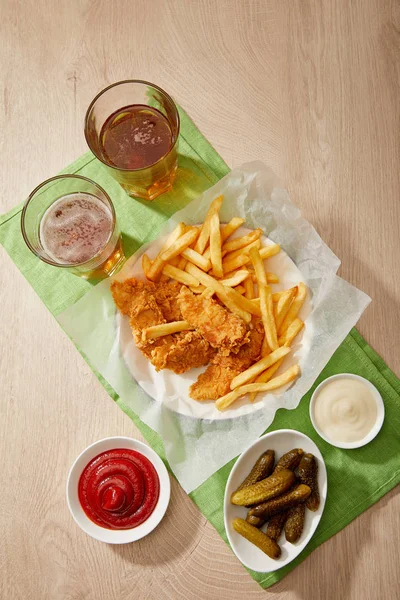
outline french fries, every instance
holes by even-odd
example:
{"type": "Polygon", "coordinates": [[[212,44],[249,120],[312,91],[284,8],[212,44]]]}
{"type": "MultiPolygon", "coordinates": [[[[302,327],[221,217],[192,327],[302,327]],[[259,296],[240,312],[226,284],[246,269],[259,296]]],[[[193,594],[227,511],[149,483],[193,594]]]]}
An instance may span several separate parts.
{"type": "Polygon", "coordinates": [[[162,271],[163,275],[165,275],[169,278],[174,279],[179,282],[190,287],[195,287],[199,286],[199,280],[185,271],[179,269],[168,264],[163,267],[162,271]]]}
{"type": "Polygon", "coordinates": [[[149,340],[179,332],[185,331],[193,329],[187,321],[181,320],[183,321],[178,321],[167,323],[151,326],[147,328],[142,331],[142,342],[149,340]]]}
{"type": "MultiPolygon", "coordinates": [[[[232,259],[228,256],[224,257],[223,264],[224,274],[246,265],[250,263],[251,259],[248,253],[244,252],[237,256],[232,259]]],[[[280,252],[280,246],[276,244],[259,249],[261,259],[264,260],[280,252]]],[[[277,283],[279,282],[278,278],[274,275],[273,277],[274,281],[269,281],[272,283],[277,283]]],[[[253,243],[257,245],[257,241],[253,243]]]]}
{"type": "Polygon", "coordinates": [[[162,247],[160,252],[154,260],[146,276],[150,280],[154,282],[158,281],[162,271],[165,261],[161,259],[161,255],[172,245],[181,237],[185,230],[185,226],[184,223],[180,223],[171,233],[162,247]]]}
{"type": "Polygon", "coordinates": [[[247,369],[235,377],[231,382],[230,386],[231,390],[232,390],[243,385],[276,362],[281,358],[285,357],[290,351],[290,347],[282,346],[267,356],[262,358],[247,369]]]}
{"type": "Polygon", "coordinates": [[[199,234],[198,229],[196,228],[192,228],[172,243],[169,248],[164,251],[161,255],[161,259],[164,263],[169,261],[175,257],[179,255],[186,249],[195,241],[199,234]]]}
{"type": "Polygon", "coordinates": [[[240,307],[225,291],[221,292],[222,291],[216,291],[216,294],[220,301],[233,313],[241,317],[248,325],[251,321],[251,314],[240,307]]]}
{"type": "Polygon", "coordinates": [[[238,256],[244,255],[248,255],[252,247],[261,248],[261,243],[260,239],[257,239],[246,246],[245,246],[233,251],[227,252],[223,247],[222,252],[223,256],[226,262],[232,261],[238,256]]]}
{"type": "Polygon", "coordinates": [[[271,288],[267,285],[263,284],[259,286],[260,298],[260,307],[265,333],[265,338],[269,348],[272,352],[278,348],[277,332],[273,312],[273,305],[271,288]]]}
{"type": "MultiPolygon", "coordinates": [[[[289,347],[294,339],[301,330],[304,325],[304,322],[297,318],[292,322],[292,323],[283,337],[278,339],[279,346],[284,346],[289,347]]],[[[259,375],[255,380],[255,382],[260,383],[264,383],[270,380],[275,373],[279,369],[284,359],[283,357],[274,364],[259,375]]],[[[249,394],[249,401],[254,402],[256,395],[254,392],[249,394]]]]}
{"type": "Polygon", "coordinates": [[[249,313],[259,317],[261,317],[261,311],[259,307],[235,290],[236,289],[226,287],[226,292],[229,298],[235,302],[238,306],[249,313]]]}
{"type": "Polygon", "coordinates": [[[250,323],[251,319],[251,314],[238,306],[237,303],[228,296],[226,289],[220,282],[208,274],[203,272],[199,268],[192,264],[188,263],[186,269],[189,274],[198,279],[199,282],[206,287],[210,287],[217,295],[221,301],[230,311],[239,316],[247,323],[250,323]]]}
{"type": "Polygon", "coordinates": [[[285,334],[290,325],[294,320],[302,307],[306,298],[307,293],[307,289],[304,283],[300,282],[298,286],[298,290],[296,295],[285,318],[284,319],[278,331],[279,335],[285,334]]]}
{"type": "MultiPolygon", "coordinates": [[[[269,381],[282,364],[284,357],[278,360],[278,361],[268,368],[255,378],[254,383],[265,383],[269,381]]],[[[251,392],[249,395],[249,401],[253,403],[256,397],[257,392],[251,392]]]]}
{"type": "Polygon", "coordinates": [[[223,200],[223,196],[221,195],[213,200],[211,203],[204,222],[194,248],[194,250],[201,254],[203,254],[209,240],[210,234],[210,222],[211,218],[214,214],[218,214],[223,200]]]}
{"type": "Polygon", "coordinates": [[[223,410],[229,407],[234,401],[248,393],[268,392],[278,388],[294,380],[300,373],[300,369],[298,365],[294,365],[285,372],[266,383],[252,383],[238,387],[216,401],[215,405],[218,410],[223,410]]]}
{"type": "Polygon", "coordinates": [[[220,227],[219,216],[217,212],[210,218],[210,253],[212,269],[214,276],[219,278],[223,277],[222,261],[221,248],[221,240],[220,227]]]}

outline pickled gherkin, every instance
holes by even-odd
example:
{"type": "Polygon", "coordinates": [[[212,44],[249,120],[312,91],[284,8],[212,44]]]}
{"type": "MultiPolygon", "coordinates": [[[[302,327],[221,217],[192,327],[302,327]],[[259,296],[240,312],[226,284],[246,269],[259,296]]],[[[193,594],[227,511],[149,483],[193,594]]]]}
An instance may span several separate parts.
{"type": "Polygon", "coordinates": [[[276,559],[280,557],[281,553],[281,550],[278,544],[264,533],[244,520],[239,518],[235,518],[232,524],[236,532],[255,545],[272,559],[276,559]]]}
{"type": "Polygon", "coordinates": [[[311,494],[307,500],[306,505],[309,510],[314,511],[318,509],[320,502],[320,497],[318,485],[318,466],[315,458],[311,453],[307,453],[301,459],[298,471],[300,482],[311,487],[311,494]]]}
{"type": "Polygon", "coordinates": [[[264,519],[251,515],[248,513],[246,517],[246,521],[250,524],[258,528],[261,528],[264,524],[266,521],[266,519],[264,519]]]}
{"type": "Polygon", "coordinates": [[[302,502],[305,502],[311,493],[310,487],[306,485],[301,484],[282,495],[264,502],[249,510],[248,516],[254,516],[265,520],[273,516],[278,513],[293,507],[302,502]]]}
{"type": "Polygon", "coordinates": [[[302,503],[292,508],[288,512],[287,519],[285,525],[285,535],[287,540],[291,543],[297,542],[301,535],[304,527],[306,505],[302,503]]]}
{"type": "MultiPolygon", "coordinates": [[[[266,535],[277,542],[279,538],[285,525],[285,523],[288,517],[288,512],[284,511],[275,515],[269,520],[266,531],[266,535]]],[[[257,518],[256,516],[252,518],[257,518]]]]}
{"type": "Polygon", "coordinates": [[[267,478],[272,472],[274,468],[275,458],[275,452],[269,449],[259,457],[249,474],[237,489],[236,491],[240,490],[254,484],[263,479],[267,478]]]}
{"type": "Polygon", "coordinates": [[[275,468],[274,472],[278,472],[284,469],[295,470],[298,466],[304,453],[303,449],[295,448],[284,454],[279,460],[275,468]]]}
{"type": "Polygon", "coordinates": [[[278,496],[287,490],[292,486],[296,479],[294,473],[289,470],[281,470],[280,472],[274,473],[267,478],[260,481],[248,487],[242,489],[233,493],[231,497],[231,503],[240,506],[246,506],[259,503],[278,496]]]}

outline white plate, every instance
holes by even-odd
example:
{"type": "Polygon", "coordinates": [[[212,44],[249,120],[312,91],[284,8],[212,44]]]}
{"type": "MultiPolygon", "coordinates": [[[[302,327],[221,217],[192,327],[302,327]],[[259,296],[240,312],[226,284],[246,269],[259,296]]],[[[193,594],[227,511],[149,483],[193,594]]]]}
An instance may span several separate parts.
{"type": "MultiPolygon", "coordinates": [[[[189,398],[189,387],[196,381],[199,374],[204,371],[206,367],[191,370],[183,374],[178,375],[169,370],[156,371],[154,367],[137,348],[134,343],[128,317],[121,316],[117,310],[117,329],[120,328],[120,341],[121,353],[130,372],[139,385],[155,400],[166,405],[172,410],[183,415],[199,419],[222,420],[245,415],[261,409],[264,404],[272,394],[258,394],[256,402],[250,403],[247,397],[238,400],[231,409],[220,411],[216,409],[213,401],[198,402],[189,398]]],[[[292,351],[285,359],[284,363],[277,374],[297,363],[302,366],[308,354],[313,333],[312,320],[310,316],[312,306],[309,293],[299,315],[304,322],[307,318],[306,325],[296,339],[292,346],[292,351]]],[[[307,283],[296,265],[282,249],[278,254],[268,259],[266,263],[268,270],[278,275],[280,282],[272,285],[273,291],[287,289],[303,281],[307,283]]],[[[121,280],[131,277],[144,279],[141,263],[142,252],[132,260],[128,260],[122,271],[115,278],[121,280]]],[[[144,250],[152,260],[157,255],[166,237],[164,237],[155,241],[144,250]]],[[[247,234],[250,230],[242,227],[231,237],[233,238],[247,234]]],[[[262,236],[263,245],[273,245],[272,241],[262,236]]],[[[275,395],[281,395],[291,384],[276,391],[275,395]]]]}
{"type": "Polygon", "coordinates": [[[284,429],[272,432],[261,437],[255,442],[240,456],[231,472],[226,485],[224,501],[224,522],[229,542],[234,552],[241,562],[248,568],[258,572],[270,572],[281,568],[295,559],[308,543],[316,530],[323,512],[327,493],[327,475],[324,460],[317,446],[309,437],[295,430],[284,429]],[[230,497],[247,475],[260,455],[268,449],[274,450],[276,462],[284,454],[294,448],[302,448],[306,452],[313,453],[318,463],[318,480],[320,495],[320,506],[316,512],[306,511],[305,523],[303,533],[298,542],[294,544],[288,543],[283,532],[278,542],[282,551],[281,557],[276,560],[270,558],[254,545],[237,533],[232,526],[232,521],[236,518],[246,518],[248,508],[231,505],[230,497]]]}
{"type": "Polygon", "coordinates": [[[100,541],[112,544],[121,544],[136,541],[144,537],[154,530],[163,518],[169,503],[170,495],[170,481],[168,472],[160,457],[147,445],[133,438],[120,436],[105,438],[90,445],[77,457],[72,466],[68,476],[66,490],[68,506],[72,516],[81,529],[90,536],[100,541]],[[133,529],[113,530],[101,527],[88,518],[80,503],[78,493],[78,486],[80,477],[87,464],[100,453],[117,448],[125,448],[138,451],[150,461],[156,470],[159,478],[160,486],[159,498],[154,510],[146,521],[133,529]]]}

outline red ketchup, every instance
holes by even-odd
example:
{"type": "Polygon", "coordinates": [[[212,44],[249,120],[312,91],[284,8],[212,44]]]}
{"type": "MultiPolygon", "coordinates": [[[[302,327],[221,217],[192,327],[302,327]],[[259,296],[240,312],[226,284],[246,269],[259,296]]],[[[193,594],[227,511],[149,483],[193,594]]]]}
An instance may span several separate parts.
{"type": "Polygon", "coordinates": [[[113,449],[100,454],[90,461],[83,471],[79,481],[78,488],[79,499],[82,507],[87,516],[96,524],[107,529],[128,529],[136,527],[148,519],[154,510],[158,500],[160,484],[158,475],[152,463],[143,455],[137,451],[126,449],[113,449]]]}

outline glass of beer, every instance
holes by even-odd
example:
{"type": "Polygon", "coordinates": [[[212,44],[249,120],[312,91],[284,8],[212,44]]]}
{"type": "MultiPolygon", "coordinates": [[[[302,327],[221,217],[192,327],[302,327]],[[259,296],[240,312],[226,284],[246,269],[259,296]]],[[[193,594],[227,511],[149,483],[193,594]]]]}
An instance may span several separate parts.
{"type": "Polygon", "coordinates": [[[85,117],[85,136],[90,149],[130,196],[151,200],[171,189],[177,170],[177,155],[180,124],[177,108],[170,96],[158,86],[142,80],[126,80],[111,85],[99,93],[90,104],[85,117]]]}
{"type": "Polygon", "coordinates": [[[117,272],[125,260],[121,237],[116,218],[114,207],[108,194],[94,182],[84,177],[76,175],[62,175],[51,178],[39,185],[30,195],[23,207],[21,219],[21,228],[24,239],[30,250],[43,261],[51,265],[64,268],[86,279],[102,279],[117,272]]]}

